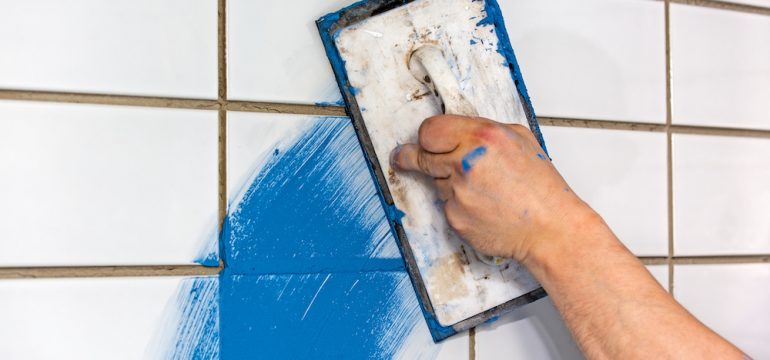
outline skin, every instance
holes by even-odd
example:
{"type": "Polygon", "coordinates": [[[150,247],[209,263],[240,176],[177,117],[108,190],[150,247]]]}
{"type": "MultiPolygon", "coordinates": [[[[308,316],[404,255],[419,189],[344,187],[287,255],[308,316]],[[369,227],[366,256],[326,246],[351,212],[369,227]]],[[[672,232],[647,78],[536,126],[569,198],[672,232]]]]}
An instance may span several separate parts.
{"type": "Polygon", "coordinates": [[[589,359],[709,359],[748,358],[736,347],[702,324],[668,294],[651,275],[644,266],[618,239],[600,216],[574,193],[546,156],[530,131],[521,125],[501,124],[485,118],[441,115],[426,119],[419,130],[419,144],[406,144],[395,149],[391,155],[391,166],[398,171],[415,171],[434,178],[439,197],[445,202],[444,209],[449,225],[476,250],[488,255],[513,258],[526,266],[548,293],[582,351],[589,359]]]}

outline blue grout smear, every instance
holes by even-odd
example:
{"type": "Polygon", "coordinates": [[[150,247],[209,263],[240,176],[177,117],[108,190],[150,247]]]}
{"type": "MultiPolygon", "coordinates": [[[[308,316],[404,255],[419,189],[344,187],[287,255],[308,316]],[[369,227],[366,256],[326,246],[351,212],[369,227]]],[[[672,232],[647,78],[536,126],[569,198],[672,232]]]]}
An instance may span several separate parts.
{"type": "Polygon", "coordinates": [[[467,172],[471,170],[475,163],[483,156],[488,152],[485,146],[479,146],[465,154],[461,161],[463,172],[467,172]]]}
{"type": "Polygon", "coordinates": [[[166,345],[166,352],[163,357],[167,359],[218,359],[220,352],[220,340],[219,281],[218,277],[193,277],[182,279],[175,299],[174,308],[179,314],[178,323],[166,345]]]}
{"type": "Polygon", "coordinates": [[[301,134],[292,145],[273,154],[272,158],[260,169],[252,184],[248,185],[240,202],[232,205],[223,230],[224,258],[230,273],[254,274],[337,271],[347,272],[365,270],[402,270],[404,266],[378,195],[350,120],[346,118],[319,118],[301,134]]]}
{"type": "Polygon", "coordinates": [[[390,359],[399,355],[411,357],[434,357],[438,349],[431,341],[409,279],[404,271],[386,272],[373,272],[258,275],[222,275],[222,358],[228,359],[269,358],[390,359]],[[405,347],[405,341],[417,335],[419,347],[405,347]]]}

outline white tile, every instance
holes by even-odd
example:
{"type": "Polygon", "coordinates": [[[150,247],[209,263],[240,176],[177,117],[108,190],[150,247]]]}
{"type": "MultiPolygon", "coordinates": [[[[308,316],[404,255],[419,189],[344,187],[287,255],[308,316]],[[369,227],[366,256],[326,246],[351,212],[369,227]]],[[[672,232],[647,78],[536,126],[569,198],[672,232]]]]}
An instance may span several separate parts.
{"type": "Polygon", "coordinates": [[[501,2],[509,35],[537,115],[545,116],[603,119],[661,123],[665,121],[665,68],[664,3],[657,1],[619,0],[593,0],[583,1],[559,0],[534,1],[507,1],[501,2]]]}
{"type": "Polygon", "coordinates": [[[184,351],[185,345],[198,354],[213,353],[205,346],[218,344],[218,326],[196,328],[217,314],[217,278],[181,278],[145,277],[141,278],[97,278],[0,280],[0,316],[9,326],[0,327],[0,353],[4,359],[157,359],[172,355],[183,358],[191,353],[184,351]],[[179,341],[186,341],[181,348],[177,346],[179,341]],[[202,333],[204,328],[211,333],[202,333]],[[188,334],[181,330],[191,330],[188,334]]]}
{"type": "Polygon", "coordinates": [[[647,265],[646,268],[652,275],[661,285],[668,292],[668,265],[647,265]]]}
{"type": "Polygon", "coordinates": [[[97,0],[78,0],[63,2],[52,0],[33,0],[16,2],[5,2],[0,17],[0,73],[0,88],[79,92],[202,98],[217,98],[217,0],[124,0],[104,2],[97,0]]]}
{"type": "Polygon", "coordinates": [[[759,359],[770,358],[770,344],[767,340],[770,336],[770,306],[770,286],[770,263],[757,264],[684,265],[676,265],[674,273],[674,293],[676,298],[697,318],[737,346],[752,358],[759,359]]]}
{"type": "Polygon", "coordinates": [[[562,319],[548,297],[525,306],[508,315],[504,316],[492,323],[477,327],[476,338],[476,358],[480,360],[499,359],[583,359],[583,356],[566,327],[562,319]]]}
{"type": "Polygon", "coordinates": [[[241,112],[228,112],[227,117],[228,138],[227,165],[227,175],[228,202],[232,204],[236,199],[254,179],[258,172],[269,159],[275,149],[284,148],[293,144],[301,133],[306,130],[313,122],[318,120],[316,116],[241,112]]]}
{"type": "Polygon", "coordinates": [[[673,134],[673,160],[674,250],[676,255],[709,255],[770,253],[770,166],[770,139],[673,134]]]}
{"type": "Polygon", "coordinates": [[[664,133],[651,132],[557,127],[542,127],[547,147],[555,165],[575,192],[602,216],[622,242],[637,255],[667,255],[667,240],[666,139],[664,133]]]}
{"type": "Polygon", "coordinates": [[[278,1],[270,2],[251,0],[232,0],[227,2],[228,97],[236,100],[273,101],[299,103],[334,102],[341,101],[341,97],[314,21],[321,16],[340,9],[351,4],[352,0],[314,1],[307,0],[297,1],[278,1]]]}
{"type": "Polygon", "coordinates": [[[202,262],[207,258],[217,265],[217,208],[218,188],[217,141],[217,113],[212,111],[6,101],[0,102],[0,180],[0,266],[118,265],[125,264],[174,264],[202,262]]]}
{"type": "Polygon", "coordinates": [[[770,129],[770,53],[770,17],[761,15],[691,6],[671,4],[672,109],[673,123],[678,124],[770,129]]]}

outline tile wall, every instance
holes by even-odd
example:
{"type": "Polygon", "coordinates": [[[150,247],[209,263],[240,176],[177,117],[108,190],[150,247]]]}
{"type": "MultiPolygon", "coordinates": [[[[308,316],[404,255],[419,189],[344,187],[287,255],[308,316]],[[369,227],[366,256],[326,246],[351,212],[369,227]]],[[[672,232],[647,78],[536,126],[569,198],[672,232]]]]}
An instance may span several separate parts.
{"type": "MultiPolygon", "coordinates": [[[[351,1],[161,0],[5,1],[0,18],[0,316],[9,325],[0,330],[0,357],[5,359],[84,358],[229,358],[293,356],[470,359],[570,359],[582,356],[548,298],[438,345],[432,344],[350,126],[313,22],[319,16],[347,5],[351,1]]],[[[718,1],[588,0],[498,0],[553,161],[576,191],[602,215],[630,250],[640,257],[657,280],[700,319],[756,358],[770,357],[768,315],[770,268],[770,30],[769,0],[718,1]]]]}

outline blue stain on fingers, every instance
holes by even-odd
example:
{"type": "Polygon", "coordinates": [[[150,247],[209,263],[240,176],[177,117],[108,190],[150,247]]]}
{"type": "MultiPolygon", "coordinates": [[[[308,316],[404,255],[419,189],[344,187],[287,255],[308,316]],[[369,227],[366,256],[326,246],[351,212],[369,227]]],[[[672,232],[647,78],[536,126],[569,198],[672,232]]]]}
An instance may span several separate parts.
{"type": "Polygon", "coordinates": [[[547,160],[547,158],[544,154],[540,153],[537,153],[537,157],[542,160],[547,160]]]}
{"type": "Polygon", "coordinates": [[[463,172],[468,172],[482,156],[486,154],[487,150],[485,146],[479,146],[467,153],[465,155],[462,159],[462,166],[463,172]]]}

